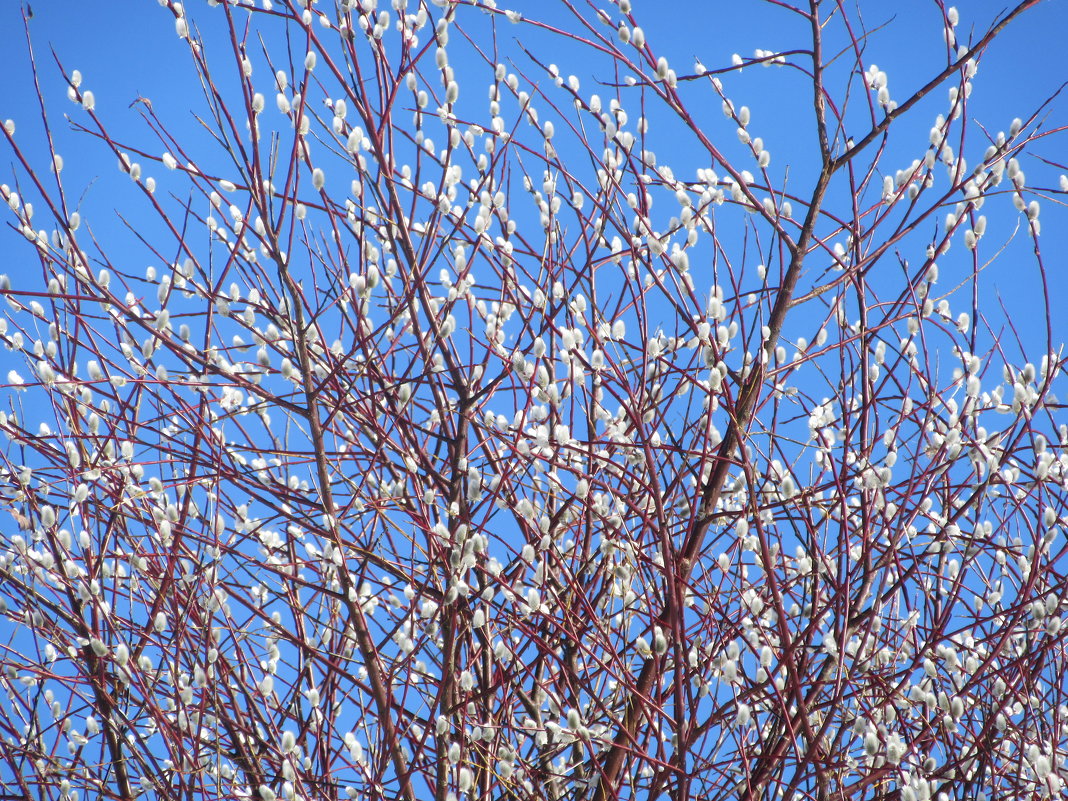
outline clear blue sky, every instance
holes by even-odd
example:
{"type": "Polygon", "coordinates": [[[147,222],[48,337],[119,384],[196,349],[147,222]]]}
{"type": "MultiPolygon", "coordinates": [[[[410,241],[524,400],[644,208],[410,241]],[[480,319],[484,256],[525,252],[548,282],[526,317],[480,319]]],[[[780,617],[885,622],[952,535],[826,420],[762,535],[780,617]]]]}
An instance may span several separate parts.
{"type": "MultiPolygon", "coordinates": [[[[54,62],[53,51],[67,70],[78,68],[97,97],[97,110],[119,136],[129,132],[131,141],[152,144],[132,102],[140,96],[149,96],[159,117],[195,138],[201,134],[188,109],[204,107],[184,45],[174,36],[172,12],[146,0],[114,0],[105,4],[40,0],[32,5],[31,33],[48,110],[57,135],[57,150],[64,155],[67,187],[84,187],[86,202],[99,202],[100,212],[116,206],[109,192],[130,190],[110,168],[112,159],[86,137],[70,137],[62,115],[84,116],[65,98],[66,86],[54,62]]],[[[756,48],[776,50],[806,41],[800,21],[769,4],[752,0],[729,2],[636,2],[633,10],[658,54],[664,54],[680,74],[689,72],[696,56],[710,69],[728,66],[734,52],[750,58],[756,48]]],[[[985,55],[970,106],[971,115],[993,132],[1007,128],[1013,117],[1030,115],[1064,76],[1063,43],[1068,26],[1068,3],[1046,0],[1013,25],[985,55]]],[[[750,68],[740,75],[725,76],[726,88],[737,103],[752,107],[755,134],[763,137],[777,168],[789,165],[791,186],[802,195],[811,183],[813,142],[807,129],[798,134],[787,121],[807,115],[811,100],[799,80],[786,80],[779,70],[750,68]]],[[[886,33],[873,35],[864,59],[887,72],[893,97],[905,97],[943,63],[937,5],[927,0],[863,4],[865,22],[871,30],[892,22],[886,33]],[[916,36],[902,38],[902,21],[916,36]]],[[[0,100],[0,118],[16,118],[20,143],[46,164],[39,113],[27,61],[21,3],[11,0],[0,5],[0,44],[9,64],[0,100]]],[[[887,167],[902,168],[923,150],[928,126],[945,103],[942,89],[925,102],[930,112],[914,114],[916,146],[900,147],[901,156],[884,159],[887,167]]],[[[1007,7],[1001,0],[961,2],[960,39],[966,41],[969,28],[981,29],[1007,7]]],[[[567,16],[551,3],[520,0],[509,5],[538,17],[567,24],[567,16]]],[[[1036,289],[1036,284],[1017,275],[998,287],[1013,305],[1036,289]]],[[[673,150],[670,159],[680,177],[693,179],[693,171],[707,159],[673,150]]],[[[559,62],[564,73],[581,71],[555,39],[550,59],[559,62]]],[[[1050,226],[1042,233],[1049,254],[1063,246],[1063,233],[1050,226]]],[[[502,36],[520,35],[537,50],[537,36],[529,28],[499,28],[502,36]]],[[[1063,103],[1054,106],[1046,127],[1066,123],[1063,103]]],[[[212,9],[188,2],[193,19],[207,20],[212,9]]],[[[1013,216],[989,206],[984,211],[992,221],[1013,216]]],[[[1065,148],[1051,145],[1042,152],[1052,159],[1065,148]]],[[[723,123],[717,107],[709,110],[709,118],[723,123]]],[[[675,142],[656,143],[663,156],[675,142]]],[[[1029,173],[1038,176],[1039,164],[1024,164],[1029,173]]],[[[106,226],[106,214],[97,214],[94,225],[106,226]]],[[[1050,171],[1050,188],[1056,188],[1056,171],[1050,171]]],[[[583,79],[584,90],[593,91],[592,81],[583,79]]],[[[5,269],[17,274],[17,261],[5,269]]],[[[205,25],[210,45],[212,27],[205,25]]],[[[1057,291],[1068,297],[1064,284],[1057,291]]]]}

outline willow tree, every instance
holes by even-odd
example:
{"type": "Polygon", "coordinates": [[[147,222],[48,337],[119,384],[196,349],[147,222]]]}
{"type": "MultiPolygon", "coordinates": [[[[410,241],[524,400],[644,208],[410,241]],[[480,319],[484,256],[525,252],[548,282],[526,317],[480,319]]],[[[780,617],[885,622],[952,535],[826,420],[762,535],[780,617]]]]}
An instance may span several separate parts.
{"type": "Polygon", "coordinates": [[[2,503],[10,515],[0,534],[0,724],[3,798],[509,799],[1022,799],[1063,793],[1068,717],[1065,653],[1068,418],[1055,394],[1065,372],[1055,297],[1066,293],[1064,247],[1040,247],[1063,223],[1063,110],[1052,75],[1022,73],[1020,87],[1051,83],[1044,102],[1009,96],[983,117],[976,99],[1004,36],[1065,14],[1031,0],[994,15],[930,3],[897,20],[876,3],[747,4],[773,49],[731,56],[742,33],[705,34],[693,8],[633,10],[630,2],[546,0],[532,16],[479,0],[211,2],[191,8],[163,0],[142,35],[158,42],[183,90],[144,85],[132,104],[46,46],[52,29],[25,11],[28,46],[7,62],[38,100],[5,123],[5,325],[2,503]]]}

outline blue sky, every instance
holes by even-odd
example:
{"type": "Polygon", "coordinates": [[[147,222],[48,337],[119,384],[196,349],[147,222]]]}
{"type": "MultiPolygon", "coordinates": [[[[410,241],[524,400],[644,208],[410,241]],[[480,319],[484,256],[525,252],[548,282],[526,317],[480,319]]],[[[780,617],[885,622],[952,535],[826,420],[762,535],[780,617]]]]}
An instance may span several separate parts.
{"type": "MultiPolygon", "coordinates": [[[[147,95],[160,117],[192,139],[202,136],[188,109],[203,106],[185,48],[173,34],[173,15],[166,9],[142,0],[117,0],[105,6],[46,1],[35,3],[29,25],[45,98],[70,187],[83,186],[86,201],[98,200],[103,211],[120,176],[101,169],[109,164],[86,138],[69,136],[63,114],[80,121],[83,116],[65,98],[66,86],[53,59],[53,52],[67,70],[79,69],[97,97],[98,110],[118,137],[128,132],[132,141],[146,142],[135,99],[147,95]]],[[[658,55],[664,54],[680,74],[690,73],[695,57],[712,70],[728,66],[733,53],[750,58],[756,49],[777,50],[806,33],[800,20],[771,5],[753,0],[726,3],[636,4],[635,11],[658,55]]],[[[985,55],[968,112],[993,133],[1007,128],[1014,116],[1029,117],[1059,84],[1063,31],[1068,29],[1068,6],[1051,0],[1040,4],[1009,28],[985,55]]],[[[812,103],[801,77],[776,69],[751,68],[724,76],[726,89],[735,102],[752,108],[755,134],[762,136],[777,168],[789,167],[789,184],[803,195],[814,177],[810,128],[794,131],[785,120],[807,118],[812,103]]],[[[887,72],[893,97],[905,97],[945,62],[935,3],[909,0],[864,10],[863,19],[870,29],[887,24],[892,34],[873,34],[864,59],[887,72]],[[903,42],[900,32],[903,19],[917,34],[903,42]]],[[[0,108],[4,117],[18,120],[20,144],[46,163],[40,118],[27,59],[21,4],[11,1],[0,6],[0,45],[11,61],[0,108]]],[[[896,139],[904,168],[906,155],[921,154],[930,122],[945,106],[945,91],[938,90],[896,127],[917,137],[911,145],[896,139]]],[[[969,28],[981,29],[1005,9],[1003,2],[962,2],[959,38],[965,42],[969,28]]],[[[1017,275],[996,285],[1013,308],[1038,289],[1032,278],[1017,275]]],[[[549,4],[516,2],[513,7],[564,23],[569,16],[549,4]]],[[[681,152],[673,159],[685,179],[687,161],[695,168],[707,161],[701,154],[681,152]]],[[[572,71],[567,49],[554,40],[551,54],[565,72],[572,71]]],[[[728,134],[716,104],[708,110],[709,127],[728,134]]],[[[1052,227],[1043,232],[1052,254],[1060,246],[1062,233],[1052,227]]],[[[1062,105],[1054,105],[1045,127],[1063,124],[1062,105]]],[[[538,34],[524,27],[522,37],[537,52],[538,34]]],[[[742,147],[727,141],[727,155],[742,156],[742,147]]],[[[504,25],[498,30],[502,38],[520,30],[504,25]]],[[[1042,152],[1055,160],[1059,151],[1054,144],[1042,152]]],[[[1056,189],[1057,171],[1050,170],[1048,186],[1056,189]]],[[[678,148],[676,141],[655,142],[658,147],[678,148]]],[[[1010,215],[988,214],[995,224],[1010,215]]],[[[1029,172],[1044,169],[1040,164],[1024,165],[1029,172]]],[[[1056,292],[1064,296],[1068,290],[1055,284],[1056,292]]],[[[107,225],[103,214],[94,223],[107,225]]]]}

